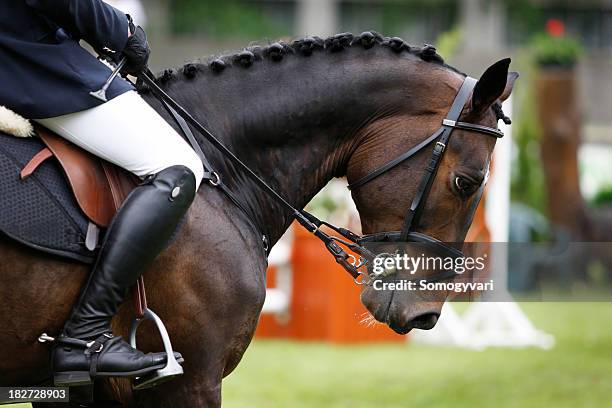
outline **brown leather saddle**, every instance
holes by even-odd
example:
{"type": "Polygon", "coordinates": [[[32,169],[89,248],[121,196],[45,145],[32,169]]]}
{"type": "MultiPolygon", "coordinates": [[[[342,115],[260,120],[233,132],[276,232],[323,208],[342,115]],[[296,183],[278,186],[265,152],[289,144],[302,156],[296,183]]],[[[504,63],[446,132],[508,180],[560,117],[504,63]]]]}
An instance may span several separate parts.
{"type": "Polygon", "coordinates": [[[94,251],[98,243],[99,229],[107,228],[113,217],[127,196],[138,184],[138,178],[113,164],[99,158],[66,140],[49,130],[39,125],[35,125],[36,132],[46,147],[36,154],[22,170],[20,175],[23,180],[31,175],[46,160],[52,157],[56,158],[62,169],[79,206],[90,222],[86,240],[86,245],[89,250],[94,251]]]}
{"type": "MultiPolygon", "coordinates": [[[[46,147],[36,154],[22,170],[20,175],[23,180],[31,175],[45,160],[55,157],[66,175],[66,178],[79,206],[90,222],[85,243],[89,250],[94,251],[97,247],[99,235],[99,229],[107,228],[120,206],[132,190],[138,185],[139,181],[137,177],[117,166],[93,155],[56,134],[43,126],[35,125],[35,131],[46,147]]],[[[144,279],[140,277],[133,290],[133,299],[137,315],[142,318],[147,307],[144,279]]]]}

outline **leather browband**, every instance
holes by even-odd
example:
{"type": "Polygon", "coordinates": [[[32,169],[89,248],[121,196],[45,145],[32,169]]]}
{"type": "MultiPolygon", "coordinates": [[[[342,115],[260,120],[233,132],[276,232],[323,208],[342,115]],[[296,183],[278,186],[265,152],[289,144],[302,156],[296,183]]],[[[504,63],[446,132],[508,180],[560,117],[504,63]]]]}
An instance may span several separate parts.
{"type": "Polygon", "coordinates": [[[461,122],[451,121],[448,119],[443,120],[443,125],[453,127],[459,129],[469,130],[488,135],[498,138],[503,138],[504,134],[501,130],[495,129],[487,126],[468,123],[469,122],[461,122]]]}

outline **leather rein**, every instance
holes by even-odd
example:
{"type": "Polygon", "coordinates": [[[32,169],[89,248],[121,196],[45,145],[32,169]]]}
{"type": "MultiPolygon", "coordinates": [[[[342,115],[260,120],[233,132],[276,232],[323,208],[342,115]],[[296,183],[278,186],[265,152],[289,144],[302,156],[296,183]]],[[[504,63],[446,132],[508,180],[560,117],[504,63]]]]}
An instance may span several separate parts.
{"type": "MultiPolygon", "coordinates": [[[[189,124],[200,133],[224,156],[236,165],[264,191],[291,213],[293,218],[302,226],[320,240],[335,259],[353,278],[357,284],[370,284],[373,276],[359,270],[377,256],[363,245],[376,242],[404,242],[423,243],[437,251],[455,258],[464,256],[461,251],[431,236],[414,231],[414,226],[417,225],[452,133],[454,129],[461,129],[499,138],[503,137],[503,132],[495,128],[457,121],[477,82],[474,78],[466,77],[459,90],[441,127],[426,139],[403,154],[376,169],[347,187],[351,190],[358,188],[414,156],[431,144],[435,142],[432,154],[429,160],[415,196],[408,211],[401,231],[382,232],[360,236],[347,229],[323,221],[307,211],[296,208],[274,190],[177,102],[156,84],[153,74],[149,71],[142,73],[139,77],[152,91],[176,120],[188,140],[204,164],[207,179],[212,186],[219,187],[249,217],[243,206],[221,181],[219,175],[214,171],[190,129],[189,124]],[[322,230],[322,226],[327,227],[339,234],[342,238],[329,235],[322,230]],[[359,258],[346,252],[343,246],[358,254],[359,258]]],[[[457,274],[453,271],[447,271],[439,275],[428,277],[428,282],[451,278],[457,274]]],[[[270,250],[267,237],[263,234],[262,239],[266,253],[270,250]]]]}

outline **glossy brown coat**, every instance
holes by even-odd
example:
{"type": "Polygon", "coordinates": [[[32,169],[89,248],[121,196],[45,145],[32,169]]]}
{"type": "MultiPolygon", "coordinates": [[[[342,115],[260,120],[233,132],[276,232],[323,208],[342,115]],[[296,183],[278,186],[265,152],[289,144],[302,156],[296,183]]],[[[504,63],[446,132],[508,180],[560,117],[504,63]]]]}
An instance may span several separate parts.
{"type": "MultiPolygon", "coordinates": [[[[190,65],[164,78],[164,88],[200,120],[255,171],[294,205],[302,208],[331,178],[345,176],[352,181],[400,154],[437,129],[462,81],[462,75],[440,63],[432,50],[404,48],[377,40],[372,48],[361,36],[351,47],[346,41],[329,42],[324,50],[315,43],[298,42],[292,47],[285,47],[280,60],[269,50],[254,50],[254,57],[226,57],[226,69],[220,73],[219,65],[190,65]]],[[[99,381],[96,399],[119,400],[126,406],[166,407],[177,406],[201,407],[221,405],[221,380],[235,368],[251,340],[265,296],[266,256],[261,244],[261,233],[250,225],[245,216],[216,189],[205,185],[200,191],[177,240],[145,275],[150,306],[164,319],[176,349],[185,355],[185,376],[147,392],[132,394],[128,381],[99,381]]],[[[49,377],[48,347],[35,341],[42,332],[57,335],[88,274],[88,267],[31,250],[0,237],[0,385],[34,384],[49,377]]],[[[492,138],[456,131],[440,169],[418,229],[444,241],[462,242],[483,188],[465,199],[452,192],[452,176],[461,172],[484,178],[494,144],[492,138]]],[[[399,229],[421,173],[428,151],[401,165],[353,194],[360,213],[364,232],[399,229]]],[[[245,205],[251,217],[274,244],[289,225],[292,217],[218,155],[205,141],[201,143],[216,169],[245,205]]],[[[413,327],[430,328],[433,324],[418,321],[421,316],[439,313],[444,297],[427,304],[403,295],[388,293],[366,293],[361,298],[375,317],[402,333],[413,327]]],[[[496,117],[489,104],[477,110],[466,107],[465,117],[474,123],[495,125],[496,117]]],[[[125,335],[133,313],[128,301],[113,323],[117,333],[125,335]]],[[[161,349],[152,327],[145,327],[138,344],[145,350],[161,349]]],[[[168,116],[158,102],[146,96],[159,113],[168,116]]],[[[502,90],[506,83],[507,64],[503,73],[502,90]]]]}

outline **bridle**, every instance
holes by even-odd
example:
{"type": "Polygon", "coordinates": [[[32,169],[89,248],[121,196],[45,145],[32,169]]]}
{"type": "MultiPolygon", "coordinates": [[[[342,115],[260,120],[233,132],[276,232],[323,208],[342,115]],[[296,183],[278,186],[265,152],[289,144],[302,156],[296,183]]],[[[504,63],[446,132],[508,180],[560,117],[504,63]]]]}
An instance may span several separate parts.
{"type": "MultiPolygon", "coordinates": [[[[463,257],[462,251],[431,236],[413,230],[420,219],[437,172],[454,129],[461,129],[499,138],[505,135],[497,128],[457,121],[477,82],[476,79],[468,76],[464,80],[456,96],[446,117],[442,122],[442,126],[430,136],[400,156],[386,163],[349,185],[348,190],[354,190],[362,186],[414,156],[431,144],[435,142],[432,154],[427,164],[415,195],[404,219],[402,231],[383,232],[365,235],[360,238],[357,243],[362,246],[367,243],[380,242],[389,242],[404,243],[409,242],[427,244],[440,253],[453,258],[463,257]]],[[[448,271],[427,278],[430,282],[450,278],[455,275],[455,271],[448,271]]]]}
{"type": "MultiPolygon", "coordinates": [[[[214,176],[209,182],[215,187],[224,186],[202,151],[187,123],[195,128],[216,148],[226,157],[236,165],[261,188],[290,212],[296,221],[322,241],[338,263],[351,275],[357,284],[370,284],[372,276],[359,270],[377,256],[364,246],[376,242],[415,243],[425,244],[437,252],[454,258],[463,257],[463,253],[458,249],[428,235],[413,231],[419,220],[452,133],[454,129],[461,129],[499,138],[503,137],[503,132],[495,128],[458,121],[462,111],[474,89],[477,80],[470,77],[465,78],[441,127],[430,136],[400,156],[381,166],[348,186],[351,191],[360,187],[414,156],[431,144],[435,142],[432,154],[429,159],[415,196],[406,215],[401,231],[382,232],[360,236],[347,229],[335,226],[319,219],[309,212],[295,208],[265,182],[156,84],[150,71],[142,73],[139,79],[143,81],[163,103],[178,122],[186,137],[202,160],[207,174],[214,176]],[[340,234],[342,238],[331,236],[322,230],[323,225],[340,234]],[[343,246],[358,254],[359,258],[346,252],[343,246]]],[[[427,277],[428,281],[448,279],[457,275],[451,270],[427,277]]],[[[265,249],[269,253],[265,234],[262,238],[265,249]]],[[[235,202],[235,197],[225,189],[221,189],[235,202]]]]}
{"type": "MultiPolygon", "coordinates": [[[[435,142],[432,154],[426,165],[425,172],[420,181],[416,194],[404,219],[402,231],[377,233],[362,237],[361,242],[430,242],[441,243],[431,237],[414,231],[414,227],[418,224],[433,183],[438,168],[441,162],[452,133],[454,129],[461,129],[475,132],[498,138],[503,137],[503,132],[495,128],[457,121],[477,82],[474,78],[466,77],[458,92],[446,117],[442,122],[442,126],[426,139],[405,153],[381,166],[348,186],[348,190],[354,190],[362,186],[412,157],[431,144],[435,142]]],[[[460,255],[459,251],[448,245],[448,251],[460,255]]]]}

